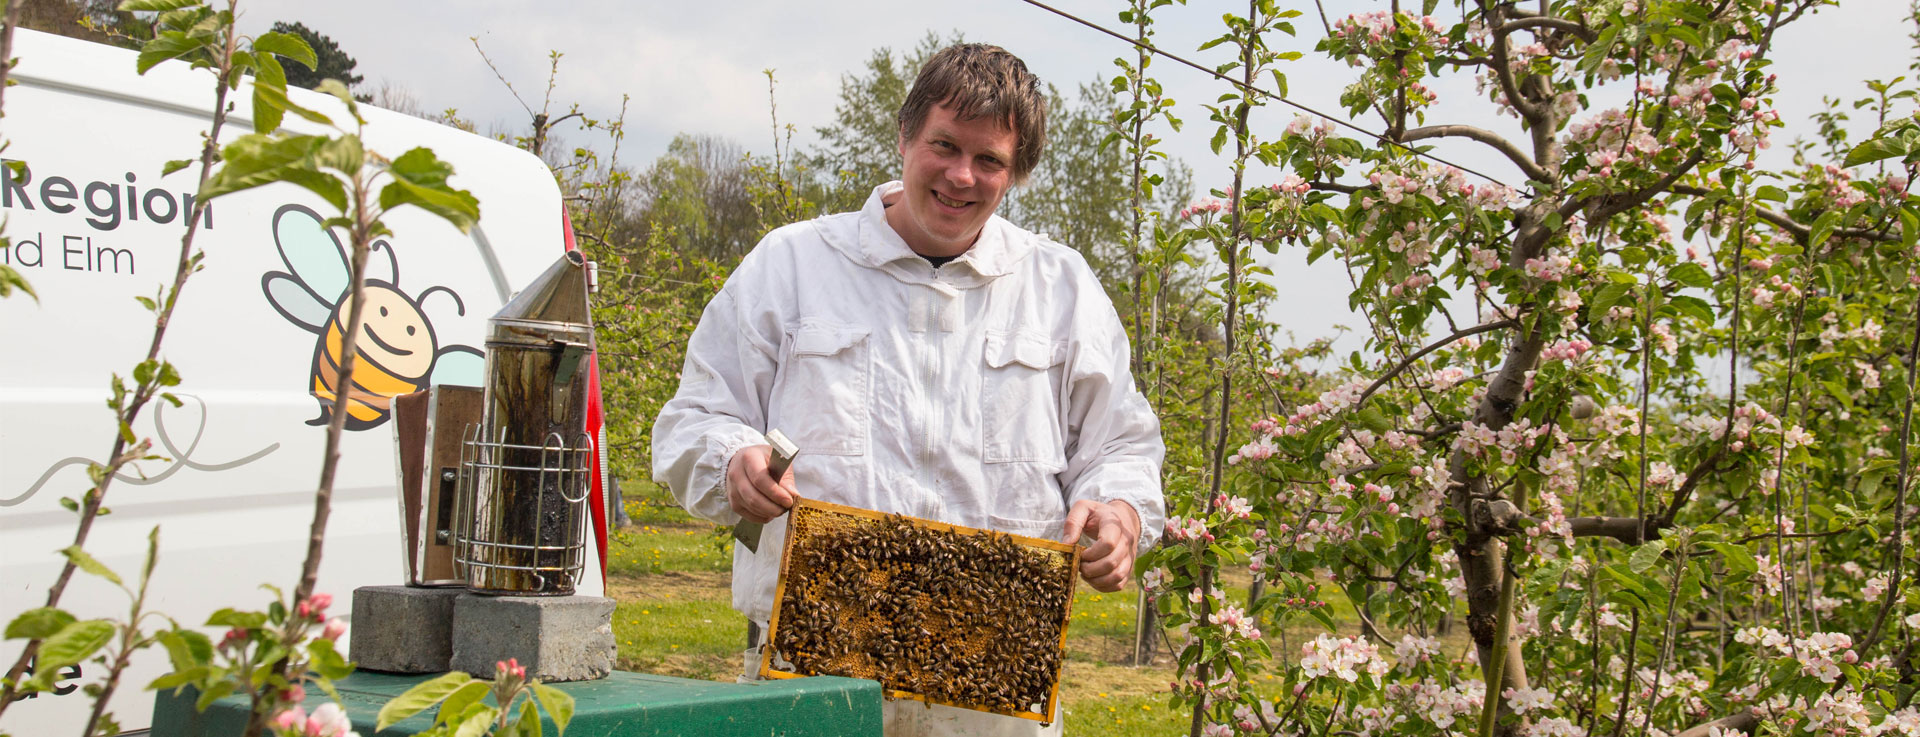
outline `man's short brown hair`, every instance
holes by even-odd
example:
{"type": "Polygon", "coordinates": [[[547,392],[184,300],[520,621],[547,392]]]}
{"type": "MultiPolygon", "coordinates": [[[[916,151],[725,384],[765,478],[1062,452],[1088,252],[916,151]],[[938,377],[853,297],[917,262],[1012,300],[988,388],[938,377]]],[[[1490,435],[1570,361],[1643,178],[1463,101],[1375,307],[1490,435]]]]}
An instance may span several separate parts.
{"type": "Polygon", "coordinates": [[[965,43],[947,47],[934,54],[923,66],[898,114],[901,139],[916,138],[933,107],[944,104],[952,110],[957,120],[993,119],[1005,122],[1017,136],[1012,171],[1015,182],[1024,181],[1037,165],[1046,140],[1047,99],[1038,80],[1020,59],[999,46],[965,43]]]}

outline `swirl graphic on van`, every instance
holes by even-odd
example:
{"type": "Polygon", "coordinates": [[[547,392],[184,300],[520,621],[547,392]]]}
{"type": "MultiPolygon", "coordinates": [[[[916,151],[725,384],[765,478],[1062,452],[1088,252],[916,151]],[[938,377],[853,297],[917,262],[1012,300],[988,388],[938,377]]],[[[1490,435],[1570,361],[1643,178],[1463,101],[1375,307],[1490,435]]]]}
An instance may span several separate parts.
{"type": "Polygon", "coordinates": [[[367,279],[356,367],[349,386],[340,386],[340,364],[350,284],[349,263],[343,245],[312,209],[290,203],[280,208],[273,217],[274,241],[287,272],[269,271],[260,281],[267,300],[285,320],[318,337],[307,385],[319,404],[319,415],[306,424],[323,425],[330,421],[335,398],[344,390],[348,399],[345,429],[359,431],[381,426],[389,419],[392,398],[435,384],[479,385],[485,364],[481,351],[465,345],[439,346],[435,330],[421,306],[432,296],[443,293],[452,299],[459,316],[465,316],[464,301],[450,287],[432,286],[411,297],[399,289],[399,264],[391,244],[384,239],[373,242],[371,249],[385,252],[391,271],[390,280],[367,279]]]}
{"type": "MultiPolygon", "coordinates": [[[[224,471],[252,463],[279,449],[280,443],[272,443],[255,452],[229,461],[210,463],[197,461],[193,458],[207,429],[209,409],[203,398],[183,391],[176,396],[184,400],[189,400],[198,406],[198,420],[190,442],[183,450],[172,437],[168,424],[169,402],[155,402],[154,424],[155,434],[165,452],[172,456],[164,470],[149,475],[138,468],[131,473],[123,471],[116,474],[116,479],[124,483],[136,485],[155,484],[165,480],[184,468],[210,472],[224,471]]],[[[100,464],[90,458],[77,456],[62,459],[49,466],[36,481],[23,492],[13,497],[0,499],[0,507],[16,506],[33,497],[61,470],[70,466],[91,466],[100,464]]]]}

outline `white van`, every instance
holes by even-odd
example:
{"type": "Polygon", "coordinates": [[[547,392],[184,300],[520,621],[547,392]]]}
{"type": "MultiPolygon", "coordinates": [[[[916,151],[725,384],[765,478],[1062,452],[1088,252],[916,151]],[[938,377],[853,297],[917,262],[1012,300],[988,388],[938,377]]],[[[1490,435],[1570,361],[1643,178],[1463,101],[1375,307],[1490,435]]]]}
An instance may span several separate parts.
{"type": "MultiPolygon", "coordinates": [[[[59,503],[88,489],[87,461],[104,461],[116,429],[105,402],[113,373],[127,376],[147,352],[154,317],[136,301],[171,283],[198,167],[161,176],[167,160],[196,158],[213,102],[212,73],[172,61],[138,76],[131,51],[21,29],[16,36],[17,82],[5,98],[5,158],[28,163],[28,179],[0,185],[0,209],[11,244],[0,260],[20,272],[39,295],[0,298],[0,624],[44,602],[78,518],[59,503]]],[[[148,405],[133,430],[169,460],[130,467],[112,486],[86,548],[129,580],[136,579],[150,528],[160,526],[160,552],[148,606],[186,625],[199,625],[218,608],[264,609],[271,596],[260,584],[294,588],[303,558],[326,433],[314,387],[322,337],[304,323],[331,305],[294,304],[284,287],[297,281],[322,294],[345,279],[332,241],[316,223],[326,204],[296,186],[274,185],[216,200],[197,233],[205,267],[185,287],[162,350],[184,379],[175,391],[184,406],[148,405]]],[[[537,157],[502,143],[405,115],[364,107],[368,149],[390,155],[427,145],[458,171],[451,184],[478,197],[482,217],[469,236],[413,207],[385,218],[394,233],[370,259],[369,277],[389,284],[420,312],[429,329],[379,338],[399,351],[433,358],[387,379],[400,388],[440,383],[478,385],[485,320],[573,244],[554,177],[537,157]]],[[[355,419],[344,441],[318,589],[336,596],[335,613],[346,617],[355,587],[405,582],[392,425],[381,412],[355,419]]],[[[20,735],[76,733],[92,705],[78,686],[100,679],[103,667],[87,662],[62,678],[59,693],[41,693],[11,706],[0,730],[20,735]]],[[[152,649],[124,677],[111,707],[124,728],[148,727],[153,697],[143,686],[168,670],[164,650],[152,649]]],[[[129,602],[111,583],[78,573],[59,605],[82,618],[125,618],[129,602]]],[[[604,504],[594,504],[596,537],[580,594],[603,594],[604,504]]],[[[294,101],[347,121],[337,99],[296,88],[294,101]]],[[[233,138],[251,130],[244,84],[226,130],[233,138]]],[[[597,381],[588,431],[596,443],[595,501],[601,500],[597,381]]],[[[0,669],[17,659],[22,641],[0,642],[0,669]]],[[[287,128],[320,133],[317,126],[288,115],[287,128]]]]}

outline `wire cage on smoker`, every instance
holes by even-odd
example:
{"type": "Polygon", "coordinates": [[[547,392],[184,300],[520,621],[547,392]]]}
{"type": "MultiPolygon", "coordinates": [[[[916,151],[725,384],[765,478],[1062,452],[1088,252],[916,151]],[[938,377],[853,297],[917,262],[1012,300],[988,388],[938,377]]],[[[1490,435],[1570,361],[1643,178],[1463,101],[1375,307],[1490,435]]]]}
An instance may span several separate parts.
{"type": "Polygon", "coordinates": [[[463,442],[453,534],[454,567],[472,592],[515,595],[572,595],[584,569],[593,451],[584,432],[569,442],[558,433],[548,433],[542,446],[506,443],[483,425],[469,425],[463,442]]]}

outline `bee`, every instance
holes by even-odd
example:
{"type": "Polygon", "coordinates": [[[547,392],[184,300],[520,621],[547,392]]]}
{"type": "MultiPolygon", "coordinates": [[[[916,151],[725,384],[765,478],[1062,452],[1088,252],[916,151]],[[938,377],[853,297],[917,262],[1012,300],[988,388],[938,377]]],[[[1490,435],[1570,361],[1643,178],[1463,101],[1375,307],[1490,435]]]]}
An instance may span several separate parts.
{"type": "Polygon", "coordinates": [[[277,252],[288,271],[271,271],[262,276],[262,289],[270,305],[287,321],[318,336],[308,383],[321,411],[308,425],[328,424],[336,397],[343,389],[348,396],[346,430],[360,431],[376,427],[388,420],[392,398],[434,384],[478,385],[483,377],[484,359],[480,351],[464,345],[440,346],[433,325],[420,307],[429,297],[443,293],[452,299],[459,315],[465,316],[464,302],[455,291],[443,286],[430,287],[412,298],[400,290],[398,261],[387,240],[376,241],[371,248],[385,252],[392,274],[390,280],[367,279],[360,328],[364,340],[357,341],[358,361],[349,387],[340,387],[340,366],[351,278],[345,249],[316,212],[298,204],[281,206],[272,219],[277,252]]]}

